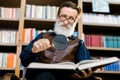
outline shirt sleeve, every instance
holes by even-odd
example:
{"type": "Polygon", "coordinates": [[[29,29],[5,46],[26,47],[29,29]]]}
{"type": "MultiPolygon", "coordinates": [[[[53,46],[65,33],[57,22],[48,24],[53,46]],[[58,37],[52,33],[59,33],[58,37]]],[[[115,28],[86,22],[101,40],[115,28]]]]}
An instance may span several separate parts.
{"type": "Polygon", "coordinates": [[[83,60],[91,59],[91,58],[90,54],[88,50],[84,44],[83,40],[80,40],[78,46],[75,58],[76,60],[75,59],[76,63],[83,60]]]}
{"type": "Polygon", "coordinates": [[[39,34],[36,38],[31,41],[22,51],[20,55],[21,62],[24,67],[25,67],[29,65],[29,63],[33,62],[37,62],[38,60],[38,58],[39,54],[36,54],[32,53],[32,51],[33,43],[39,39],[40,39],[42,38],[42,34],[39,34]]]}

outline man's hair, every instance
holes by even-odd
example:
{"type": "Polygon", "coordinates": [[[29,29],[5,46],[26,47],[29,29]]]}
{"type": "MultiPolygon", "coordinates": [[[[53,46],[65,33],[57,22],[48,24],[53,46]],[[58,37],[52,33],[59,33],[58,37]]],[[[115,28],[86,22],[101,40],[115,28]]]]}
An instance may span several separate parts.
{"type": "Polygon", "coordinates": [[[76,5],[78,4],[76,4],[71,1],[67,1],[63,3],[62,3],[59,8],[57,16],[58,15],[59,15],[62,8],[65,7],[69,7],[73,9],[77,10],[78,14],[81,12],[81,8],[76,5]]]}

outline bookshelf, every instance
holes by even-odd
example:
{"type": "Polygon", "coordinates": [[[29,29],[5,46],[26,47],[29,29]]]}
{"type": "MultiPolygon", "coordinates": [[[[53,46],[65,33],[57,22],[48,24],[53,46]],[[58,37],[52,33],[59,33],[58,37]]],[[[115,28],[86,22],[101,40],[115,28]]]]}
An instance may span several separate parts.
{"type": "Polygon", "coordinates": [[[19,23],[21,22],[20,18],[19,14],[20,15],[21,4],[21,0],[16,0],[18,1],[13,0],[9,1],[5,0],[1,0],[3,1],[0,1],[0,38],[1,36],[0,41],[0,55],[6,55],[6,57],[5,58],[1,57],[2,59],[2,64],[1,62],[2,66],[0,68],[0,72],[2,72],[0,76],[2,76],[6,73],[13,73],[17,72],[16,68],[18,68],[17,64],[15,63],[19,63],[19,58],[18,58],[20,50],[18,49],[19,47],[20,42],[19,44],[18,39],[17,37],[19,36],[18,34],[20,29],[18,28],[20,27],[19,23]],[[13,59],[12,63],[13,61],[12,65],[14,65],[14,67],[7,67],[9,60],[10,62],[13,59]],[[13,56],[14,53],[14,58],[10,57],[8,59],[8,57],[10,54],[11,52],[13,56]],[[18,62],[15,61],[18,60],[18,62]],[[3,60],[4,59],[6,60],[3,60]]]}
{"type": "MultiPolygon", "coordinates": [[[[0,68],[0,72],[1,70],[5,72],[15,72],[15,76],[16,75],[19,77],[21,75],[20,70],[21,70],[20,66],[20,62],[19,55],[24,47],[29,43],[22,42],[23,36],[23,29],[30,28],[34,28],[37,30],[45,30],[53,29],[54,21],[55,23],[55,17],[54,19],[46,18],[26,17],[26,5],[44,6],[54,6],[58,7],[63,1],[68,1],[66,0],[45,0],[47,1],[41,0],[33,0],[35,1],[29,0],[16,0],[18,1],[13,0],[9,1],[5,0],[2,0],[0,3],[0,7],[11,7],[18,8],[20,9],[20,13],[19,18],[13,18],[15,19],[8,18],[4,18],[0,17],[0,30],[16,30],[18,35],[17,35],[16,39],[16,43],[12,44],[8,43],[0,43],[0,52],[12,52],[16,53],[16,58],[17,62],[16,63],[16,67],[13,69],[12,69],[4,68],[6,69],[0,68]]],[[[120,31],[119,33],[120,28],[119,23],[117,24],[113,24],[99,23],[95,23],[85,22],[81,19],[83,19],[83,15],[80,19],[80,20],[77,25],[80,27],[76,27],[76,31],[78,31],[78,36],[81,40],[83,37],[83,33],[85,34],[89,34],[106,35],[115,35],[120,36],[120,31]]],[[[120,51],[119,48],[111,48],[97,47],[93,47],[89,46],[87,47],[93,56],[116,56],[120,57],[119,54],[120,51]]],[[[84,15],[84,11],[86,13],[95,13],[93,12],[92,12],[91,1],[93,0],[70,0],[72,1],[78,4],[79,4],[82,9],[83,13],[81,14],[84,15]]],[[[110,13],[106,14],[107,13],[102,13],[100,14],[113,15],[119,15],[120,13],[120,2],[114,2],[110,0],[109,2],[110,4],[110,13]]],[[[107,72],[108,71],[103,71],[98,73],[104,74],[102,73],[109,74],[115,74],[117,73],[113,71],[107,72]]],[[[117,74],[120,74],[118,71],[117,74]]],[[[98,14],[100,13],[96,13],[94,14],[98,14]]]]}
{"type": "MultiPolygon", "coordinates": [[[[119,33],[120,27],[119,19],[118,17],[120,14],[119,8],[120,6],[120,2],[115,0],[116,1],[112,0],[103,0],[106,1],[109,3],[110,12],[109,13],[99,12],[93,12],[92,7],[92,0],[82,0],[83,4],[82,3],[83,7],[83,25],[84,41],[85,39],[85,35],[99,35],[103,37],[104,36],[110,36],[115,37],[115,36],[119,37],[120,35],[120,31],[119,33]],[[102,18],[102,21],[99,20],[102,18]],[[109,14],[109,18],[108,16],[109,14]],[[110,17],[111,15],[111,19],[110,17]],[[104,21],[105,20],[107,21],[104,21]],[[110,21],[111,20],[113,21],[110,21]]],[[[111,44],[112,43],[104,43],[104,41],[101,43],[105,45],[103,46],[94,45],[94,42],[90,41],[91,42],[86,42],[87,47],[90,52],[92,56],[101,56],[105,57],[116,56],[120,58],[119,54],[120,50],[120,47],[119,46],[115,47],[115,44],[114,41],[111,46],[107,46],[107,44],[111,44]],[[93,46],[92,44],[93,42],[93,46]]],[[[109,78],[111,75],[111,78],[114,77],[112,78],[116,77],[116,79],[114,80],[118,80],[119,79],[118,76],[120,74],[120,70],[116,71],[112,70],[105,70],[107,71],[103,70],[105,71],[100,71],[96,73],[95,74],[99,76],[99,74],[102,78],[103,76],[103,80],[112,80],[109,78]]],[[[117,46],[120,43],[120,42],[117,42],[117,46]]],[[[88,38],[91,39],[93,38],[88,38]]],[[[98,42],[97,40],[97,42],[96,45],[98,42]]],[[[95,39],[94,37],[93,39],[95,39]]],[[[119,38],[118,39],[119,41],[119,38]]]]}

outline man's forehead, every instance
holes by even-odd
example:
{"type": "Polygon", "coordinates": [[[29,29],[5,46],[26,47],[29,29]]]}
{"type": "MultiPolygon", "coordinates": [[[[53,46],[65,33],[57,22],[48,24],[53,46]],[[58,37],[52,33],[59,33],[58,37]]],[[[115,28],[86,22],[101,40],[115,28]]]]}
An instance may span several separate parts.
{"type": "Polygon", "coordinates": [[[69,7],[63,7],[60,12],[60,14],[66,14],[67,16],[71,16],[76,17],[78,15],[77,10],[69,7]]]}

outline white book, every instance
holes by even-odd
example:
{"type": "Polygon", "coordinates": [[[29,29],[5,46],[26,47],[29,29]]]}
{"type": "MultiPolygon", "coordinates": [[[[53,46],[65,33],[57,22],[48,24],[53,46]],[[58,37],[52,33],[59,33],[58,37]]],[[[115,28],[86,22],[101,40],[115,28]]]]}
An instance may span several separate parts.
{"type": "Polygon", "coordinates": [[[57,15],[57,7],[55,6],[51,6],[51,19],[56,19],[57,15]]]}
{"type": "Polygon", "coordinates": [[[114,24],[118,24],[119,22],[118,16],[116,15],[112,15],[114,24]]]}
{"type": "MultiPolygon", "coordinates": [[[[18,19],[20,18],[20,8],[15,8],[15,18],[18,19]]],[[[26,16],[25,15],[25,17],[26,17],[26,16]]]]}
{"type": "Polygon", "coordinates": [[[46,8],[47,12],[46,13],[46,17],[47,19],[51,19],[51,14],[52,14],[51,10],[51,6],[47,5],[46,8]]]}
{"type": "Polygon", "coordinates": [[[14,19],[15,19],[15,8],[11,8],[11,18],[14,19]]]}
{"type": "Polygon", "coordinates": [[[16,42],[16,38],[17,32],[15,31],[11,31],[10,34],[10,43],[11,43],[15,44],[16,42]]]}
{"type": "Polygon", "coordinates": [[[3,57],[3,53],[1,51],[0,54],[0,69],[2,66],[3,59],[2,61],[3,57]]]}
{"type": "Polygon", "coordinates": [[[0,29],[0,43],[2,43],[2,31],[0,29]]]}
{"type": "Polygon", "coordinates": [[[111,57],[109,58],[108,58],[100,60],[85,60],[78,62],[80,63],[75,64],[71,62],[64,62],[51,64],[43,63],[38,63],[34,62],[29,64],[27,68],[32,69],[55,69],[58,70],[56,69],[61,70],[74,70],[75,71],[80,70],[84,70],[90,68],[100,68],[106,65],[111,64],[115,62],[118,62],[119,60],[119,58],[115,57],[111,57]]]}
{"type": "Polygon", "coordinates": [[[30,18],[30,15],[31,5],[27,4],[25,10],[26,8],[25,12],[25,16],[26,18],[30,18]]]}
{"type": "Polygon", "coordinates": [[[35,5],[31,5],[30,16],[30,18],[35,18],[35,8],[36,6],[35,5]]]}
{"type": "Polygon", "coordinates": [[[35,18],[41,18],[42,20],[42,14],[43,16],[42,12],[43,13],[42,11],[43,7],[41,6],[36,6],[35,9],[35,18]]]}
{"type": "Polygon", "coordinates": [[[6,43],[6,36],[5,38],[6,34],[6,31],[3,30],[2,33],[2,43],[6,43]]]}
{"type": "Polygon", "coordinates": [[[46,19],[46,13],[47,15],[46,11],[47,12],[46,10],[46,6],[42,6],[42,19],[46,19]]]}
{"type": "Polygon", "coordinates": [[[4,18],[4,7],[1,7],[1,18],[4,18]]]}
{"type": "Polygon", "coordinates": [[[118,15],[118,20],[120,25],[120,15],[118,15]]]}

